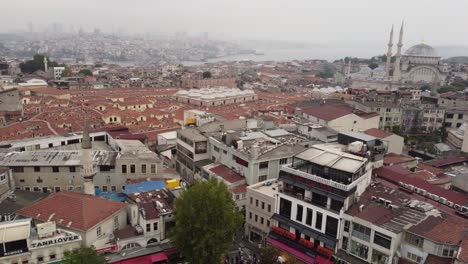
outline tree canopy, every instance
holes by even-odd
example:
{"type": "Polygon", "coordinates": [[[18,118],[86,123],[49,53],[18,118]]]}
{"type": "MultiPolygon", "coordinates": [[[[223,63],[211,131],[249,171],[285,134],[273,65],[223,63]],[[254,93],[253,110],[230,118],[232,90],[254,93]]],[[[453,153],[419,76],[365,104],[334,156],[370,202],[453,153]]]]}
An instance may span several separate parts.
{"type": "MultiPolygon", "coordinates": [[[[23,73],[33,73],[37,71],[37,70],[41,70],[43,71],[45,70],[44,65],[44,59],[45,55],[43,54],[37,54],[33,56],[33,59],[20,64],[20,68],[23,73]]],[[[60,65],[56,61],[52,61],[47,57],[48,67],[56,67],[60,65]]]]}
{"type": "Polygon", "coordinates": [[[336,71],[334,67],[330,65],[326,64],[328,65],[323,66],[323,68],[319,71],[318,76],[325,79],[334,77],[336,71]]]}
{"type": "Polygon", "coordinates": [[[202,75],[202,77],[205,79],[213,77],[212,76],[211,72],[209,71],[204,71],[202,75]]]}
{"type": "Polygon", "coordinates": [[[80,76],[81,75],[88,76],[93,76],[93,72],[92,74],[91,70],[87,69],[83,69],[79,71],[80,76]]]}
{"type": "Polygon", "coordinates": [[[94,247],[82,247],[72,251],[68,251],[64,253],[64,257],[61,263],[66,264],[87,264],[91,263],[96,264],[105,264],[107,263],[103,255],[98,255],[94,247]]]}
{"type": "Polygon", "coordinates": [[[242,224],[242,216],[238,211],[230,193],[224,183],[221,183],[214,180],[203,182],[197,182],[189,189],[183,191],[180,197],[176,200],[175,205],[176,209],[175,218],[176,225],[172,235],[171,240],[184,256],[186,261],[193,264],[218,263],[222,256],[232,243],[232,239],[235,233],[242,224]]]}
{"type": "Polygon", "coordinates": [[[379,66],[377,63],[373,62],[369,64],[368,67],[373,70],[379,66]]]}
{"type": "Polygon", "coordinates": [[[266,264],[277,263],[277,261],[279,254],[277,250],[271,246],[267,246],[263,248],[262,247],[259,258],[259,264],[266,264]]]}

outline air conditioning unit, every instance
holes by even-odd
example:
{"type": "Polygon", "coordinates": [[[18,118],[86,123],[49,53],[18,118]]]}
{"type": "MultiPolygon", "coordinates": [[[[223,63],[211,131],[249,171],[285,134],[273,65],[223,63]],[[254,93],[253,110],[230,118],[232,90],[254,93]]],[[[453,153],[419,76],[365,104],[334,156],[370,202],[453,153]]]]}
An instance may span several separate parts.
{"type": "Polygon", "coordinates": [[[447,201],[447,205],[451,207],[455,206],[453,205],[455,204],[451,201],[447,201]]]}
{"type": "Polygon", "coordinates": [[[375,196],[371,196],[371,200],[374,201],[378,200],[377,199],[377,197],[375,196]]]}
{"type": "Polygon", "coordinates": [[[428,193],[427,192],[426,190],[419,189],[421,190],[420,194],[424,196],[428,193]]]}
{"type": "Polygon", "coordinates": [[[447,204],[447,199],[446,198],[440,197],[439,202],[443,204],[447,204]]]}
{"type": "Polygon", "coordinates": [[[405,184],[404,183],[400,181],[399,184],[399,186],[405,186],[405,184]]]}
{"type": "Polygon", "coordinates": [[[459,204],[455,204],[454,207],[455,209],[461,211],[461,206],[459,204]]]}
{"type": "Polygon", "coordinates": [[[415,187],[412,185],[408,184],[408,189],[412,190],[411,191],[415,190],[415,187]]]}

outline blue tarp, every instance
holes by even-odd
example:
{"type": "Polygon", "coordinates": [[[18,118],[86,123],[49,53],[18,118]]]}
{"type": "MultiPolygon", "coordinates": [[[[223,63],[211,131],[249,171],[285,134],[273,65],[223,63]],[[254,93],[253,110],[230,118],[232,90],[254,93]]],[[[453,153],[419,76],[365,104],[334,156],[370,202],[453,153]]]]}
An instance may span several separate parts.
{"type": "Polygon", "coordinates": [[[155,190],[162,189],[166,187],[166,185],[165,181],[161,180],[156,180],[154,181],[146,181],[138,183],[131,184],[125,185],[125,194],[129,194],[136,193],[145,192],[155,190]]]}
{"type": "Polygon", "coordinates": [[[119,193],[115,192],[104,192],[99,189],[96,189],[95,193],[96,195],[97,196],[105,198],[111,200],[116,201],[123,202],[126,200],[126,196],[124,195],[119,195],[119,193]]]}

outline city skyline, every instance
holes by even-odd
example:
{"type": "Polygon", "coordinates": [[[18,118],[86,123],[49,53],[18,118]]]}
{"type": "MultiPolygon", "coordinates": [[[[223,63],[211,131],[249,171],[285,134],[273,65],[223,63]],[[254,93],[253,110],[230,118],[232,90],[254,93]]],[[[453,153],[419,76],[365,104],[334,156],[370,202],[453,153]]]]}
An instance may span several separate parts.
{"type": "Polygon", "coordinates": [[[315,3],[299,0],[293,3],[282,1],[267,2],[263,0],[249,2],[244,0],[235,2],[206,0],[200,1],[196,4],[191,4],[185,1],[171,2],[141,0],[137,3],[123,0],[111,2],[107,0],[96,2],[85,0],[78,1],[74,0],[61,1],[57,3],[51,0],[38,2],[27,0],[22,0],[3,4],[4,15],[0,19],[0,32],[25,31],[31,30],[40,31],[56,23],[64,31],[68,31],[73,27],[76,32],[80,27],[88,31],[99,28],[106,32],[147,33],[155,33],[170,34],[176,32],[186,32],[199,34],[205,32],[218,38],[229,39],[247,39],[304,42],[334,47],[355,46],[355,48],[382,50],[382,40],[387,36],[392,24],[399,25],[403,19],[407,22],[407,30],[406,45],[416,44],[423,41],[434,46],[468,46],[468,36],[464,35],[463,28],[457,25],[468,24],[468,19],[461,13],[468,8],[468,2],[455,1],[459,9],[438,1],[394,1],[386,8],[372,1],[364,0],[349,2],[337,0],[315,3]]]}

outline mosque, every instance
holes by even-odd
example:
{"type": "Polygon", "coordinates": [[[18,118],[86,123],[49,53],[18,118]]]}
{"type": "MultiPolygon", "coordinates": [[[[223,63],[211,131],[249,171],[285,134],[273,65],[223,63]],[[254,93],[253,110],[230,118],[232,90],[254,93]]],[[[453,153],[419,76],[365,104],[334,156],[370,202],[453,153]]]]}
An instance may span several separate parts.
{"type": "Polygon", "coordinates": [[[402,54],[404,27],[404,23],[402,23],[399,34],[396,55],[392,54],[393,40],[393,26],[390,32],[385,69],[379,67],[373,70],[369,69],[363,69],[359,72],[355,74],[349,74],[352,83],[352,87],[368,88],[382,90],[390,90],[397,89],[401,87],[420,87],[424,85],[430,85],[435,89],[440,86],[445,84],[446,79],[449,69],[448,65],[442,62],[441,56],[439,56],[434,48],[429,45],[422,43],[411,47],[402,54]],[[392,56],[395,56],[395,60],[392,62],[392,56]]]}

